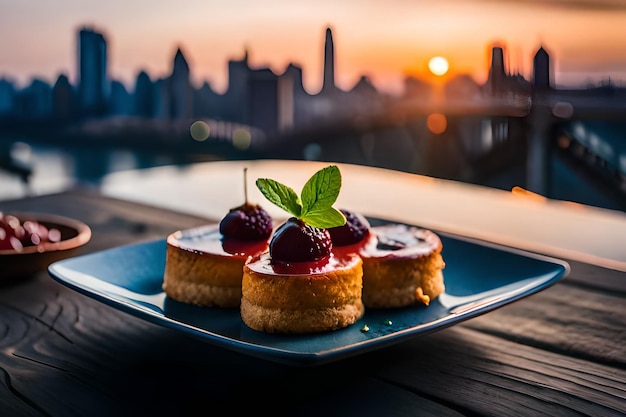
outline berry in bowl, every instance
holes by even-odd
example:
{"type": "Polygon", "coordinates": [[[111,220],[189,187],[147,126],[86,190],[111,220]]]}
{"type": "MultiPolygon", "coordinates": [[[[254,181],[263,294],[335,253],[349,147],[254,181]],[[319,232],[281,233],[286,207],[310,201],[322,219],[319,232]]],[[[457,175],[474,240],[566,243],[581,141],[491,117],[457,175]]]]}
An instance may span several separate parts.
{"type": "Polygon", "coordinates": [[[44,270],[53,262],[71,256],[77,248],[87,243],[91,237],[91,229],[85,224],[80,221],[52,214],[28,212],[0,212],[0,268],[1,272],[0,281],[28,275],[44,270]]]}

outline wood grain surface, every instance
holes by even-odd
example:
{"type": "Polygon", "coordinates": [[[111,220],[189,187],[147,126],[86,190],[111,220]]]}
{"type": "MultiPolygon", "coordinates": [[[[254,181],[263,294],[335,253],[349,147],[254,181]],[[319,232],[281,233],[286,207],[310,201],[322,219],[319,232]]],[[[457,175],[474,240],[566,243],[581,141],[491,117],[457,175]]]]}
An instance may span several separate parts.
{"type": "MultiPolygon", "coordinates": [[[[548,289],[487,314],[433,334],[412,339],[384,349],[318,367],[294,368],[226,351],[176,331],[145,322],[55,283],[45,271],[0,286],[0,416],[58,416],[229,415],[246,412],[283,416],[429,416],[555,416],[564,415],[613,416],[626,415],[626,274],[570,260],[571,275],[548,289]]],[[[67,216],[83,221],[92,228],[92,239],[79,253],[88,253],[125,244],[161,238],[174,231],[214,221],[100,196],[92,191],[75,191],[0,203],[0,211],[39,211],[67,216]]]]}

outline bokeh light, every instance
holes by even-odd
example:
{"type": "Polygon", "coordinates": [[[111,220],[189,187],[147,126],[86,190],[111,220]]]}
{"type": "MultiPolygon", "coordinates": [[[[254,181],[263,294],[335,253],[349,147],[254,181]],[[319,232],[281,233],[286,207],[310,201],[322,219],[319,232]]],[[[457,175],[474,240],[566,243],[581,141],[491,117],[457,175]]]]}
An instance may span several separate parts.
{"type": "Polygon", "coordinates": [[[574,108],[572,104],[568,102],[559,101],[555,103],[552,107],[552,113],[555,117],[564,119],[568,119],[572,117],[574,113],[574,108]]]}
{"type": "Polygon", "coordinates": [[[190,127],[190,133],[192,138],[197,141],[200,142],[204,141],[208,139],[210,135],[210,128],[206,122],[202,121],[195,121],[190,127]]]}
{"type": "Polygon", "coordinates": [[[431,113],[427,118],[426,124],[429,131],[435,134],[440,134],[445,132],[447,128],[447,120],[446,116],[440,113],[431,113]]]}
{"type": "Polygon", "coordinates": [[[572,142],[570,138],[565,135],[560,135],[557,139],[557,144],[559,148],[563,149],[567,149],[571,146],[572,142]]]}
{"type": "Polygon", "coordinates": [[[233,129],[232,138],[232,142],[234,147],[240,150],[246,150],[250,147],[251,143],[251,134],[249,130],[245,128],[240,128],[233,129]]]}

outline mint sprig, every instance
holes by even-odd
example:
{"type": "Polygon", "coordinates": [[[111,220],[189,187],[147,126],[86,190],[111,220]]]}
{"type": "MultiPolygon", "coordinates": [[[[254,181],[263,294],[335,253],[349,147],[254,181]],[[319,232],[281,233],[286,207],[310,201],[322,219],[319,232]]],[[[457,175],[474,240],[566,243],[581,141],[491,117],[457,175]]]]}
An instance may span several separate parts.
{"type": "Polygon", "coordinates": [[[317,171],[303,186],[300,196],[290,187],[272,179],[260,178],[256,180],[257,187],[268,200],[295,217],[314,227],[321,228],[330,228],[344,225],[346,221],[345,216],[338,210],[332,207],[336,201],[340,191],[342,182],[341,175],[338,166],[332,165],[317,171]]]}

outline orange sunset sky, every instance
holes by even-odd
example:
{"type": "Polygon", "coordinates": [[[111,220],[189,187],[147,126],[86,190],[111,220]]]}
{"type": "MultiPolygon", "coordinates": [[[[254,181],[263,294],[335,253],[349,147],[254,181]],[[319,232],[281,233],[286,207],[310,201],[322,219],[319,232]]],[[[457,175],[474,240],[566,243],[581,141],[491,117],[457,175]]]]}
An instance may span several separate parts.
{"type": "Polygon", "coordinates": [[[400,91],[405,74],[424,74],[429,57],[440,55],[450,60],[450,74],[469,73],[478,83],[485,80],[490,47],[497,41],[506,47],[510,68],[531,79],[532,57],[541,44],[552,55],[556,82],[564,86],[577,86],[610,78],[617,83],[626,85],[626,0],[342,0],[292,1],[288,0],[244,1],[187,0],[181,1],[126,0],[122,1],[60,0],[49,2],[34,0],[0,0],[0,78],[8,78],[22,86],[35,76],[52,83],[63,72],[76,82],[76,31],[85,24],[105,34],[108,43],[109,77],[123,81],[131,90],[138,71],[144,68],[153,79],[169,74],[176,48],[181,47],[190,65],[194,84],[207,80],[220,93],[227,84],[227,59],[240,59],[247,47],[252,67],[268,66],[280,75],[290,61],[303,67],[305,88],[315,94],[321,86],[324,33],[327,26],[332,27],[335,44],[337,82],[341,88],[351,88],[361,75],[367,75],[380,90],[392,92],[400,91]]]}

